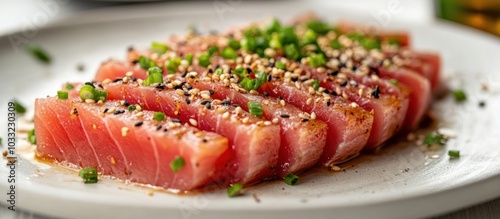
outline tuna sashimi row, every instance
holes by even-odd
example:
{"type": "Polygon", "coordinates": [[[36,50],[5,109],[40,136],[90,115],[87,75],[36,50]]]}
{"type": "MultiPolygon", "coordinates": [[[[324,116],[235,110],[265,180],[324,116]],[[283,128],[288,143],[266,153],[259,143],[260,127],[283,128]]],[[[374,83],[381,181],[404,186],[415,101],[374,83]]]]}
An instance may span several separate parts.
{"type": "Polygon", "coordinates": [[[108,61],[100,67],[93,82],[75,83],[68,99],[54,98],[37,99],[35,120],[38,156],[83,167],[95,167],[103,174],[130,181],[183,190],[190,190],[212,184],[225,185],[237,183],[246,184],[277,177],[282,178],[318,165],[330,167],[355,157],[364,150],[372,150],[379,147],[396,134],[415,129],[428,107],[433,90],[438,86],[440,62],[437,55],[429,53],[418,53],[411,50],[408,35],[401,33],[390,32],[369,33],[347,23],[334,26],[312,17],[304,17],[284,25],[277,20],[236,29],[220,34],[200,35],[192,31],[184,37],[172,37],[162,43],[154,42],[149,50],[129,49],[126,61],[108,61]],[[166,116],[158,120],[157,113],[166,116]]]}

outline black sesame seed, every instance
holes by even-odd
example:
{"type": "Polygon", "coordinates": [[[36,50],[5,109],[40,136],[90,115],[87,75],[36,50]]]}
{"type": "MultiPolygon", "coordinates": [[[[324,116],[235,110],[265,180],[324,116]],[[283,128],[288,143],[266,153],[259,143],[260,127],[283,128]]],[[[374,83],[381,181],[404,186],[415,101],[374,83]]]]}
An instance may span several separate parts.
{"type": "Polygon", "coordinates": [[[203,138],[202,140],[205,144],[208,140],[206,138],[203,138]]]}
{"type": "Polygon", "coordinates": [[[377,99],[381,96],[379,96],[380,92],[380,89],[378,85],[376,87],[371,93],[372,96],[377,99]]]}
{"type": "Polygon", "coordinates": [[[186,83],[187,82],[181,82],[180,86],[184,86],[186,83]]]}
{"type": "Polygon", "coordinates": [[[161,129],[162,127],[162,125],[158,125],[156,128],[157,131],[161,129]]]}
{"type": "MultiPolygon", "coordinates": [[[[293,77],[292,76],[291,81],[295,82],[298,81],[298,77],[293,77]]],[[[307,80],[307,79],[306,78],[306,80],[307,80]]]]}
{"type": "Polygon", "coordinates": [[[283,99],[280,95],[278,98],[279,101],[283,100],[283,99]]]}
{"type": "Polygon", "coordinates": [[[223,105],[230,105],[231,103],[231,101],[229,100],[224,100],[220,103],[223,105]]]}
{"type": "Polygon", "coordinates": [[[302,77],[301,82],[304,82],[310,79],[307,78],[303,78],[302,77]]]}
{"type": "Polygon", "coordinates": [[[270,95],[266,92],[263,92],[263,94],[266,98],[267,97],[270,95]]]}
{"type": "Polygon", "coordinates": [[[105,108],[103,112],[103,113],[107,113],[109,110],[109,108],[105,108]]]}
{"type": "Polygon", "coordinates": [[[173,121],[171,122],[176,123],[181,123],[181,120],[175,118],[171,120],[173,121]]]}
{"type": "Polygon", "coordinates": [[[211,103],[209,102],[205,105],[207,109],[211,109],[211,103]]]}
{"type": "Polygon", "coordinates": [[[85,85],[88,85],[93,87],[94,89],[95,87],[92,82],[85,82],[85,85]]]}
{"type": "Polygon", "coordinates": [[[101,85],[103,84],[97,84],[98,87],[102,89],[103,89],[105,88],[101,85]]]}
{"type": "Polygon", "coordinates": [[[339,72],[338,71],[334,71],[330,69],[327,70],[327,75],[331,76],[335,76],[338,75],[339,72]]]}
{"type": "Polygon", "coordinates": [[[220,64],[218,64],[215,66],[215,70],[216,69],[220,68],[220,64]]]}
{"type": "Polygon", "coordinates": [[[213,72],[214,71],[210,68],[208,71],[209,74],[212,74],[213,72]]]}
{"type": "Polygon", "coordinates": [[[130,80],[134,82],[137,81],[137,78],[133,76],[132,77],[131,75],[130,80]]]}
{"type": "Polygon", "coordinates": [[[169,130],[166,128],[165,127],[163,131],[166,132],[169,130]]]}
{"type": "Polygon", "coordinates": [[[302,122],[308,122],[310,120],[308,119],[302,119],[302,122]]]}
{"type": "Polygon", "coordinates": [[[185,100],[187,104],[190,104],[191,102],[192,101],[188,98],[185,99],[185,100]]]}
{"type": "Polygon", "coordinates": [[[377,75],[379,74],[379,71],[377,67],[370,66],[369,68],[370,70],[371,71],[377,75]]]}
{"type": "Polygon", "coordinates": [[[112,113],[115,115],[121,114],[126,112],[123,110],[117,110],[112,113]]]}
{"type": "Polygon", "coordinates": [[[193,87],[192,86],[188,84],[187,86],[186,84],[186,88],[187,90],[191,90],[193,87]]]}
{"type": "Polygon", "coordinates": [[[272,79],[272,75],[270,74],[268,74],[267,79],[267,80],[269,83],[272,79]]]}
{"type": "Polygon", "coordinates": [[[252,73],[252,69],[247,67],[246,69],[247,73],[250,73],[248,74],[252,73]]]}
{"type": "Polygon", "coordinates": [[[288,118],[291,117],[287,114],[281,114],[280,117],[283,118],[288,118]]]}
{"type": "Polygon", "coordinates": [[[329,106],[331,105],[331,102],[327,101],[329,102],[326,102],[326,105],[329,106]]]}
{"type": "Polygon", "coordinates": [[[347,80],[345,80],[341,82],[340,85],[341,86],[343,87],[347,85],[348,81],[347,83],[347,80]]]}
{"type": "Polygon", "coordinates": [[[187,92],[184,92],[184,96],[188,96],[189,97],[190,96],[189,92],[185,91],[187,92]]]}
{"type": "Polygon", "coordinates": [[[182,89],[182,85],[176,85],[175,87],[174,85],[174,90],[181,89],[182,89]]]}
{"type": "Polygon", "coordinates": [[[339,95],[335,92],[337,91],[333,91],[333,90],[329,93],[334,96],[338,96],[339,95]]]}
{"type": "Polygon", "coordinates": [[[214,91],[210,89],[209,91],[210,95],[213,95],[214,93],[214,91]]]}
{"type": "Polygon", "coordinates": [[[329,94],[330,92],[330,91],[326,89],[325,88],[324,93],[329,94]]]}
{"type": "Polygon", "coordinates": [[[113,80],[113,84],[114,83],[122,81],[122,78],[117,78],[113,80]]]}
{"type": "Polygon", "coordinates": [[[132,61],[132,65],[133,63],[134,65],[139,63],[139,61],[140,60],[136,59],[132,61]]]}
{"type": "Polygon", "coordinates": [[[240,107],[240,105],[236,104],[231,105],[236,108],[236,107],[240,107]]]}
{"type": "Polygon", "coordinates": [[[130,106],[130,103],[129,102],[125,100],[124,103],[125,108],[126,107],[130,106]]]}
{"type": "Polygon", "coordinates": [[[136,127],[142,126],[143,125],[143,121],[138,121],[140,122],[137,122],[133,125],[136,127]]]}
{"type": "Polygon", "coordinates": [[[232,68],[230,66],[228,69],[228,73],[231,74],[232,72],[232,68]]]}
{"type": "Polygon", "coordinates": [[[184,76],[185,78],[188,72],[187,70],[185,71],[184,71],[182,75],[180,76],[184,78],[184,76]]]}
{"type": "Polygon", "coordinates": [[[199,104],[204,105],[205,105],[211,102],[209,100],[205,100],[203,101],[199,104]]]}
{"type": "Polygon", "coordinates": [[[485,101],[480,101],[479,103],[479,107],[485,107],[486,103],[485,101]]]}
{"type": "Polygon", "coordinates": [[[161,91],[167,88],[166,87],[164,84],[159,84],[159,85],[155,87],[157,89],[161,91]]]}

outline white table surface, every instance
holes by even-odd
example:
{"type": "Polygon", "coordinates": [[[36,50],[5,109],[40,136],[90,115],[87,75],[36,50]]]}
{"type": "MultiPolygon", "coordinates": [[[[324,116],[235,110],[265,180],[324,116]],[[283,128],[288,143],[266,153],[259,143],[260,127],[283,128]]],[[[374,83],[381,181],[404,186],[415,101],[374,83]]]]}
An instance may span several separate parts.
{"type": "MultiPolygon", "coordinates": [[[[36,0],[0,0],[0,31],[0,36],[22,30],[34,20],[37,13],[44,10],[47,20],[40,20],[39,27],[57,24],[63,24],[65,19],[69,18],[75,13],[83,13],[92,10],[101,10],[108,7],[115,7],[121,4],[106,2],[92,1],[47,0],[44,2],[55,2],[57,6],[52,5],[50,9],[44,8],[42,1],[36,0]]],[[[443,215],[439,215],[433,218],[443,219],[460,218],[500,218],[500,198],[488,202],[462,209],[443,215]]],[[[416,1],[400,0],[402,4],[412,5],[409,7],[405,7],[406,11],[395,18],[401,21],[422,22],[428,22],[434,19],[433,5],[433,1],[416,1]]],[[[334,0],[325,2],[333,7],[351,10],[354,12],[366,12],[374,9],[372,7],[374,1],[379,5],[383,5],[389,0],[354,0],[348,1],[334,0]],[[367,4],[368,1],[372,4],[367,4]]],[[[0,204],[0,219],[48,219],[48,217],[32,213],[19,209],[15,212],[8,210],[2,201],[0,204]]],[[[126,7],[133,7],[133,5],[129,5],[126,7]]]]}

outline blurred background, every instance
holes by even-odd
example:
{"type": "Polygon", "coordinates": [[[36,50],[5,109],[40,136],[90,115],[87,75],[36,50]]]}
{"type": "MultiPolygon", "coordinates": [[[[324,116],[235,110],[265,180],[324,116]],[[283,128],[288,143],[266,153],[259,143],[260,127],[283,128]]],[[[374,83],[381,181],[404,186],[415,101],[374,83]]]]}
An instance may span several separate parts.
{"type": "Polygon", "coordinates": [[[500,0],[436,0],[436,15],[440,18],[452,21],[459,23],[500,36],[500,0]]]}

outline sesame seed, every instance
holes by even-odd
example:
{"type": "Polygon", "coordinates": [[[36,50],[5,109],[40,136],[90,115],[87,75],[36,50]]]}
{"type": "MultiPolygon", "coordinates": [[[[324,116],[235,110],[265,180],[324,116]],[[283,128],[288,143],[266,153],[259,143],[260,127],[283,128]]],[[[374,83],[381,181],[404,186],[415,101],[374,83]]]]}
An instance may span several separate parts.
{"type": "Polygon", "coordinates": [[[141,117],[145,114],[143,112],[139,112],[134,115],[137,117],[141,117]]]}
{"type": "Polygon", "coordinates": [[[283,106],[285,106],[285,101],[284,100],[280,100],[280,104],[283,106]]]}
{"type": "Polygon", "coordinates": [[[377,99],[380,97],[380,89],[378,85],[376,87],[371,93],[372,96],[377,99]]]}
{"type": "Polygon", "coordinates": [[[265,121],[264,124],[265,125],[267,126],[272,124],[272,122],[270,121],[265,121]]]}
{"type": "Polygon", "coordinates": [[[311,118],[312,120],[316,119],[316,115],[315,112],[312,112],[311,114],[311,118]]]}
{"type": "Polygon", "coordinates": [[[110,113],[110,114],[115,112],[116,111],[116,107],[113,107],[111,108],[106,112],[110,113]]]}
{"type": "Polygon", "coordinates": [[[334,171],[339,171],[342,169],[338,166],[333,166],[330,168],[334,171]]]}
{"type": "Polygon", "coordinates": [[[140,122],[136,122],[134,125],[135,127],[139,127],[143,125],[143,121],[138,121],[140,122]]]}
{"type": "Polygon", "coordinates": [[[222,114],[222,118],[225,119],[227,119],[229,116],[229,112],[226,112],[222,114]]]}
{"type": "Polygon", "coordinates": [[[344,92],[342,92],[342,96],[344,99],[348,99],[350,97],[344,92]]]}
{"type": "Polygon", "coordinates": [[[247,124],[249,122],[249,118],[247,117],[246,117],[242,119],[242,123],[245,124],[247,124]]]}
{"type": "Polygon", "coordinates": [[[249,93],[254,95],[258,95],[260,93],[258,91],[254,90],[250,90],[250,92],[249,93]]]}
{"type": "Polygon", "coordinates": [[[173,121],[171,122],[176,123],[181,123],[181,120],[175,118],[171,120],[173,121]]]}
{"type": "Polygon", "coordinates": [[[86,98],[85,103],[90,104],[95,103],[95,100],[91,99],[87,99],[86,98]]]}
{"type": "Polygon", "coordinates": [[[112,81],[112,80],[108,78],[104,80],[103,79],[102,84],[106,85],[111,83],[112,81]]]}
{"type": "Polygon", "coordinates": [[[357,103],[353,102],[349,105],[354,108],[355,108],[359,106],[357,103]]]}
{"type": "Polygon", "coordinates": [[[184,95],[184,91],[180,89],[176,89],[175,93],[180,96],[184,95]]]}
{"type": "Polygon", "coordinates": [[[210,96],[211,95],[207,94],[204,93],[200,95],[202,99],[209,100],[210,98],[210,96]]]}
{"type": "Polygon", "coordinates": [[[122,127],[121,132],[121,133],[123,137],[127,136],[129,129],[127,127],[122,127]]]}
{"type": "Polygon", "coordinates": [[[97,127],[94,123],[92,126],[93,129],[97,129],[97,127]]]}
{"type": "Polygon", "coordinates": [[[114,157],[111,157],[110,162],[111,160],[111,164],[115,165],[116,163],[116,161],[114,157]]]}
{"type": "Polygon", "coordinates": [[[308,122],[310,120],[306,119],[302,119],[301,121],[304,122],[308,122]]]}
{"type": "Polygon", "coordinates": [[[219,114],[221,114],[225,112],[225,108],[221,107],[220,107],[216,109],[216,112],[219,114]]]}
{"type": "Polygon", "coordinates": [[[244,112],[242,108],[238,106],[238,108],[237,106],[235,110],[238,115],[241,114],[245,113],[244,112]]]}
{"type": "Polygon", "coordinates": [[[205,104],[209,103],[211,102],[209,100],[205,100],[200,103],[202,105],[207,105],[205,104]]]}
{"type": "Polygon", "coordinates": [[[278,118],[274,118],[272,121],[273,124],[277,124],[279,121],[279,119],[278,118]]]}
{"type": "Polygon", "coordinates": [[[195,120],[191,118],[192,119],[189,119],[190,124],[194,126],[197,126],[198,124],[199,123],[195,120]]]}
{"type": "Polygon", "coordinates": [[[162,129],[162,125],[161,124],[157,126],[156,129],[158,131],[162,129]]]}
{"type": "Polygon", "coordinates": [[[308,98],[306,102],[307,105],[312,105],[310,104],[314,101],[313,100],[312,98],[308,98]]]}

